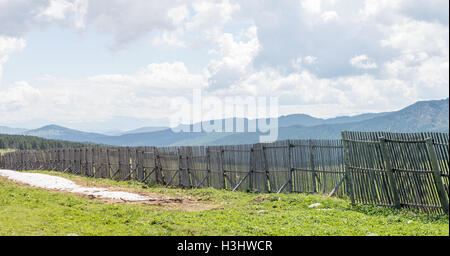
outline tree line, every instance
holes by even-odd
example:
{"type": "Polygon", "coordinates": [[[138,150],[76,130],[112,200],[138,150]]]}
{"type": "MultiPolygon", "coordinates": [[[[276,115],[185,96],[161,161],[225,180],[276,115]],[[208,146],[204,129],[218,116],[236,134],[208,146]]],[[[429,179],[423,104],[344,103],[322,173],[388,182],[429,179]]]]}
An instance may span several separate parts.
{"type": "Polygon", "coordinates": [[[20,135],[8,135],[0,134],[0,149],[9,149],[32,150],[44,150],[54,148],[73,148],[82,147],[93,146],[96,144],[73,142],[58,140],[46,139],[32,136],[20,135]]]}

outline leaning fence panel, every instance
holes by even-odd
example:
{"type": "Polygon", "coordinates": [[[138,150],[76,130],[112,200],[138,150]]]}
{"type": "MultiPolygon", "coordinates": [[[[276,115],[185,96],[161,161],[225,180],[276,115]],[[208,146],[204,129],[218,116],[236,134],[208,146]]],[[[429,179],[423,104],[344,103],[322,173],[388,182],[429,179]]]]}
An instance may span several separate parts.
{"type": "Polygon", "coordinates": [[[448,134],[430,133],[418,133],[414,134],[378,132],[343,132],[343,139],[349,154],[346,165],[349,170],[349,177],[354,199],[356,203],[390,206],[399,208],[403,207],[420,210],[431,213],[448,213],[448,174],[448,145],[448,134]]]}

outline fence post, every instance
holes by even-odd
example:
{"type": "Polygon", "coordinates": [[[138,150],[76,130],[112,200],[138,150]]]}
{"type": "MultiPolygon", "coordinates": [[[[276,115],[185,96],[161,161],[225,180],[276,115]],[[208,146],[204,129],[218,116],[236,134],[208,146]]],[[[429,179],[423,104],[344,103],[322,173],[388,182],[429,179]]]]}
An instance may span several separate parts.
{"type": "Polygon", "coordinates": [[[293,191],[293,167],[292,158],[291,156],[292,152],[291,148],[293,147],[290,140],[288,140],[288,151],[289,169],[289,192],[292,193],[293,191]]]}
{"type": "Polygon", "coordinates": [[[223,189],[226,189],[226,176],[224,168],[224,151],[225,151],[222,147],[221,149],[221,170],[223,178],[223,189]]]}
{"type": "Polygon", "coordinates": [[[263,144],[261,144],[261,145],[262,163],[264,167],[265,177],[265,189],[267,193],[271,193],[270,178],[269,168],[266,157],[265,152],[265,148],[263,144]]]}
{"type": "Polygon", "coordinates": [[[137,163],[136,166],[137,174],[134,176],[136,177],[135,179],[142,182],[144,177],[144,153],[145,149],[142,147],[138,147],[136,150],[136,159],[137,163]]]}
{"type": "Polygon", "coordinates": [[[395,208],[399,208],[401,207],[400,203],[399,194],[396,183],[394,174],[392,169],[391,160],[387,152],[387,149],[385,144],[385,140],[384,136],[379,138],[380,143],[382,158],[384,162],[386,172],[389,180],[389,184],[393,195],[394,205],[395,208]]]}
{"type": "Polygon", "coordinates": [[[313,192],[316,193],[317,193],[316,175],[315,169],[314,156],[314,148],[313,141],[311,140],[309,140],[310,158],[310,163],[312,172],[312,176],[313,192]]]}
{"type": "Polygon", "coordinates": [[[431,161],[432,171],[433,171],[434,183],[436,187],[441,203],[442,208],[445,214],[448,214],[449,210],[449,205],[447,197],[440,173],[439,166],[436,153],[433,144],[432,138],[427,138],[426,141],[426,145],[429,157],[431,161]]]}
{"type": "MultiPolygon", "coordinates": [[[[182,165],[181,167],[182,155],[180,154],[180,150],[181,149],[177,148],[178,167],[178,174],[179,186],[182,186],[183,185],[182,180],[182,165]]],[[[169,183],[168,185],[170,185],[169,183]]]]}
{"type": "Polygon", "coordinates": [[[352,180],[350,174],[350,168],[349,149],[346,138],[346,134],[343,130],[341,133],[343,148],[344,159],[345,179],[347,191],[347,193],[350,197],[351,201],[351,205],[355,205],[355,203],[353,191],[352,180]]]}
{"type": "Polygon", "coordinates": [[[188,188],[192,188],[192,183],[191,178],[194,178],[192,177],[191,176],[190,161],[192,161],[192,153],[191,147],[187,147],[185,152],[186,156],[186,160],[185,173],[186,176],[185,177],[187,180],[187,184],[188,188]],[[190,155],[191,157],[189,157],[190,155]]]}
{"type": "Polygon", "coordinates": [[[154,164],[155,168],[155,175],[156,183],[162,184],[165,185],[165,180],[163,176],[162,175],[162,166],[161,166],[159,153],[156,147],[153,147],[154,164]]]}
{"type": "Polygon", "coordinates": [[[249,191],[253,192],[254,186],[253,181],[254,175],[253,170],[254,172],[255,160],[256,160],[254,156],[254,144],[253,144],[251,149],[250,150],[249,162],[250,166],[249,171],[249,184],[248,182],[249,187],[249,191]]]}
{"type": "Polygon", "coordinates": [[[106,147],[106,153],[105,151],[106,157],[106,164],[105,168],[106,168],[105,174],[107,178],[111,178],[112,177],[110,163],[109,151],[110,151],[108,147],[106,147]]]}
{"type": "Polygon", "coordinates": [[[207,165],[206,163],[207,167],[207,187],[210,187],[211,185],[211,167],[210,152],[209,147],[206,147],[206,151],[207,165]]]}

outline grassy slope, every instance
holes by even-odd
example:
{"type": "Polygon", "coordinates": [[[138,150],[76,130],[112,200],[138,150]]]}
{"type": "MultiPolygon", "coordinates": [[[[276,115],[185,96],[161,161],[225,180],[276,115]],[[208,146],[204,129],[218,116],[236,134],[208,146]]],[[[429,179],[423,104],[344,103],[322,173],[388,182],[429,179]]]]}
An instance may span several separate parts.
{"type": "MultiPolygon", "coordinates": [[[[352,207],[344,200],[317,195],[293,194],[255,194],[207,189],[198,189],[186,190],[153,186],[144,190],[149,192],[164,193],[168,195],[185,195],[204,199],[214,203],[222,203],[212,210],[192,212],[163,209],[159,206],[132,204],[110,204],[65,194],[21,186],[0,178],[0,235],[183,235],[368,235],[372,234],[385,235],[449,235],[449,223],[448,216],[428,216],[385,208],[364,206],[352,207]],[[310,204],[318,202],[322,204],[321,208],[333,210],[320,210],[308,208],[310,204]]],[[[142,184],[134,181],[120,182],[104,179],[96,179],[52,172],[44,172],[80,181],[86,184],[101,186],[118,186],[134,191],[143,191],[142,184]]]]}

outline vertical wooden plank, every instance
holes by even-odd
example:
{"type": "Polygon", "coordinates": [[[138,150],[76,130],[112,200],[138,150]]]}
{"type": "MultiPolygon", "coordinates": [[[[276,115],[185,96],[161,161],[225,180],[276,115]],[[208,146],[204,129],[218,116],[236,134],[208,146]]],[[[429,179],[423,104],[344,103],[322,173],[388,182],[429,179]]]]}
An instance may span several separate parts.
{"type": "Polygon", "coordinates": [[[439,169],[439,166],[435,150],[433,144],[432,140],[433,139],[430,138],[426,139],[426,145],[430,160],[431,160],[432,172],[433,170],[434,183],[438,192],[442,208],[445,214],[448,214],[449,210],[449,206],[447,197],[439,169]]]}
{"type": "Polygon", "coordinates": [[[269,167],[265,153],[265,148],[263,144],[261,144],[261,158],[262,164],[265,174],[265,182],[264,186],[265,190],[266,193],[270,193],[271,186],[270,185],[270,178],[269,167]]]}
{"type": "Polygon", "coordinates": [[[105,173],[105,177],[107,178],[111,178],[112,173],[111,172],[110,154],[110,148],[108,147],[106,147],[105,151],[106,157],[105,170],[106,168],[105,173]]]}
{"type": "Polygon", "coordinates": [[[223,180],[222,185],[223,185],[222,188],[225,189],[226,189],[226,176],[224,168],[224,151],[225,151],[223,147],[222,146],[220,153],[221,151],[220,155],[221,169],[221,171],[223,180]]]}
{"type": "Polygon", "coordinates": [[[210,151],[209,147],[206,147],[206,151],[207,165],[207,187],[210,187],[211,185],[211,158],[210,151]]]}
{"type": "Polygon", "coordinates": [[[313,141],[311,140],[309,140],[310,159],[310,165],[312,172],[312,178],[313,192],[316,193],[317,193],[316,175],[315,169],[314,150],[315,150],[314,148],[313,141]]]}
{"type": "Polygon", "coordinates": [[[192,151],[191,147],[186,147],[185,152],[186,157],[185,160],[185,167],[184,165],[185,171],[185,184],[187,187],[188,188],[192,188],[192,180],[190,180],[194,177],[191,177],[191,171],[192,151]]]}
{"type": "Polygon", "coordinates": [[[387,148],[386,147],[385,140],[384,136],[379,138],[383,162],[384,160],[385,170],[386,172],[389,180],[389,184],[393,195],[393,200],[394,206],[395,208],[399,208],[401,207],[400,203],[399,194],[395,178],[393,172],[391,164],[391,160],[388,154],[387,148]]]}
{"type": "MultiPolygon", "coordinates": [[[[178,183],[179,185],[183,185],[182,176],[183,176],[182,173],[182,165],[181,160],[182,162],[182,156],[180,152],[180,150],[181,149],[177,148],[177,157],[178,163],[177,161],[178,167],[177,166],[178,170],[178,181],[179,179],[178,183]]],[[[169,183],[168,185],[170,185],[169,183]]]]}
{"type": "MultiPolygon", "coordinates": [[[[254,155],[255,151],[254,150],[254,146],[253,144],[251,150],[250,148],[249,161],[249,175],[248,180],[249,178],[248,188],[250,192],[254,191],[254,170],[256,157],[255,159],[254,155]]],[[[242,151],[240,154],[244,155],[243,154],[242,151]]]]}
{"type": "Polygon", "coordinates": [[[292,154],[292,150],[293,146],[290,140],[288,140],[288,144],[287,145],[288,149],[288,153],[289,169],[289,185],[289,192],[292,193],[293,191],[293,169],[292,154]]]}
{"type": "Polygon", "coordinates": [[[144,148],[140,147],[136,148],[136,167],[135,165],[136,171],[135,176],[135,180],[142,181],[144,177],[144,158],[143,160],[144,154],[144,148]]]}
{"type": "Polygon", "coordinates": [[[351,205],[355,205],[355,201],[353,191],[352,176],[351,178],[350,170],[349,147],[348,143],[346,139],[346,135],[345,131],[341,131],[341,135],[343,147],[344,161],[345,179],[347,191],[347,193],[350,197],[351,201],[351,205]]]}
{"type": "Polygon", "coordinates": [[[89,148],[87,153],[88,169],[88,175],[89,177],[93,177],[94,175],[94,148],[89,148]]]}
{"type": "Polygon", "coordinates": [[[162,177],[162,167],[161,165],[159,152],[157,148],[153,146],[154,158],[155,164],[154,162],[155,168],[155,175],[156,181],[157,183],[165,185],[165,180],[163,175],[162,177]]]}
{"type": "Polygon", "coordinates": [[[93,148],[93,159],[94,177],[97,178],[101,178],[101,170],[100,151],[101,149],[97,147],[93,148]]]}

